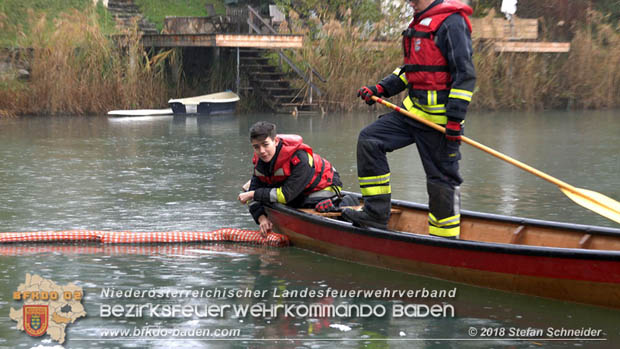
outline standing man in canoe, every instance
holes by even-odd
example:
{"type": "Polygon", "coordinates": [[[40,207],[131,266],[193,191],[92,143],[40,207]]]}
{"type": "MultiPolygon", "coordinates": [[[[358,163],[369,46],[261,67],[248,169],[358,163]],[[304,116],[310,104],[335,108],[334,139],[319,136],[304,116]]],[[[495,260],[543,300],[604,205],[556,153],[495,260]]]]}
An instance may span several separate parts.
{"type": "Polygon", "coordinates": [[[407,88],[409,92],[403,102],[403,107],[416,115],[441,125],[445,125],[446,133],[442,134],[395,111],[382,116],[360,132],[357,145],[358,178],[365,204],[361,210],[345,209],[342,216],[356,226],[385,228],[389,218],[391,203],[390,170],[385,153],[416,143],[425,172],[429,199],[429,234],[436,236],[458,239],[460,232],[460,198],[459,185],[463,182],[459,173],[460,143],[465,115],[473,94],[476,77],[472,57],[471,26],[468,17],[473,12],[470,7],[456,0],[415,0],[409,1],[414,10],[414,19],[403,34],[404,64],[374,86],[364,86],[358,90],[358,95],[370,105],[375,103],[371,96],[384,97],[394,96],[407,88]]]}
{"type": "Polygon", "coordinates": [[[276,130],[276,125],[263,121],[259,121],[250,128],[250,139],[254,152],[253,162],[254,166],[254,171],[248,191],[239,194],[238,199],[242,204],[252,200],[249,206],[249,211],[260,228],[261,233],[265,234],[272,229],[272,224],[265,211],[263,204],[276,202],[285,204],[295,207],[315,207],[320,211],[325,211],[335,207],[334,202],[338,202],[342,185],[338,172],[327,160],[314,153],[311,147],[303,143],[302,137],[297,135],[277,135],[276,130]]]}

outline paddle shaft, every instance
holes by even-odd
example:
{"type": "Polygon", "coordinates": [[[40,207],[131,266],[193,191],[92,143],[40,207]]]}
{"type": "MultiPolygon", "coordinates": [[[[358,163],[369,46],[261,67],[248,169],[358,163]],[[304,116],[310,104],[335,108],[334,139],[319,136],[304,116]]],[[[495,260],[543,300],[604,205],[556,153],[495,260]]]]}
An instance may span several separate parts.
{"type": "MultiPolygon", "coordinates": [[[[547,174],[530,166],[482,144],[463,135],[461,138],[463,142],[473,146],[498,158],[514,165],[520,168],[552,183],[564,189],[581,196],[577,188],[569,184],[547,174]]],[[[373,100],[382,104],[403,114],[440,132],[445,133],[445,128],[435,123],[420,117],[412,113],[389,102],[375,96],[370,96],[373,100]]]]}

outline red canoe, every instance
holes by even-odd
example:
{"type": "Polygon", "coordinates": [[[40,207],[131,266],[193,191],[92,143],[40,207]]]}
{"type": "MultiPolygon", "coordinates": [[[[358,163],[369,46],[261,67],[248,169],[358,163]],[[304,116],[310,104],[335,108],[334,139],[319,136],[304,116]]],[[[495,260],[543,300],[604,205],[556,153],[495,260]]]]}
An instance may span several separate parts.
{"type": "Polygon", "coordinates": [[[616,308],[620,308],[620,229],[545,221],[465,211],[461,212],[461,240],[452,240],[429,236],[427,225],[427,206],[393,199],[392,214],[387,230],[354,227],[349,223],[339,219],[339,213],[320,214],[311,209],[298,210],[279,204],[266,208],[277,232],[288,235],[293,245],[339,258],[391,269],[473,285],[557,299],[616,308]]]}

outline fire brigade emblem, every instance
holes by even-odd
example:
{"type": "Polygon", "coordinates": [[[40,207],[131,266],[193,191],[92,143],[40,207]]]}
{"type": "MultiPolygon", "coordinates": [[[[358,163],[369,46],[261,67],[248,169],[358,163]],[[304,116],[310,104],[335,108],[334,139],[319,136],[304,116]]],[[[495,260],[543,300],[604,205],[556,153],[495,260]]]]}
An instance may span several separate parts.
{"type": "Polygon", "coordinates": [[[13,293],[13,301],[22,303],[16,308],[10,307],[9,318],[17,323],[15,329],[22,331],[33,337],[41,337],[47,334],[51,339],[61,344],[65,342],[66,336],[66,328],[80,318],[86,316],[86,312],[82,303],[84,293],[82,287],[69,283],[65,285],[60,285],[51,280],[27,273],[25,280],[13,293]]]}
{"type": "Polygon", "coordinates": [[[48,326],[49,313],[48,310],[48,305],[24,305],[23,310],[24,328],[25,332],[31,336],[37,337],[41,336],[46,333],[48,326]]]}

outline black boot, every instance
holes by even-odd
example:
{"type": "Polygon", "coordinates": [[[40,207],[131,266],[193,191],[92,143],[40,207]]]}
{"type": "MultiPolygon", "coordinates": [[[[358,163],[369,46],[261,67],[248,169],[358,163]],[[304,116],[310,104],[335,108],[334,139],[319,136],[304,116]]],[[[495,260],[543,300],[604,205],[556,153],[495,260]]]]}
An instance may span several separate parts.
{"type": "Polygon", "coordinates": [[[347,221],[353,223],[354,226],[361,227],[372,227],[380,229],[387,229],[387,220],[383,221],[373,217],[366,212],[362,209],[356,210],[349,208],[345,208],[342,212],[342,217],[347,221]]]}
{"type": "Polygon", "coordinates": [[[353,206],[357,206],[361,204],[360,203],[359,200],[351,195],[345,195],[339,205],[339,207],[353,206]]]}

